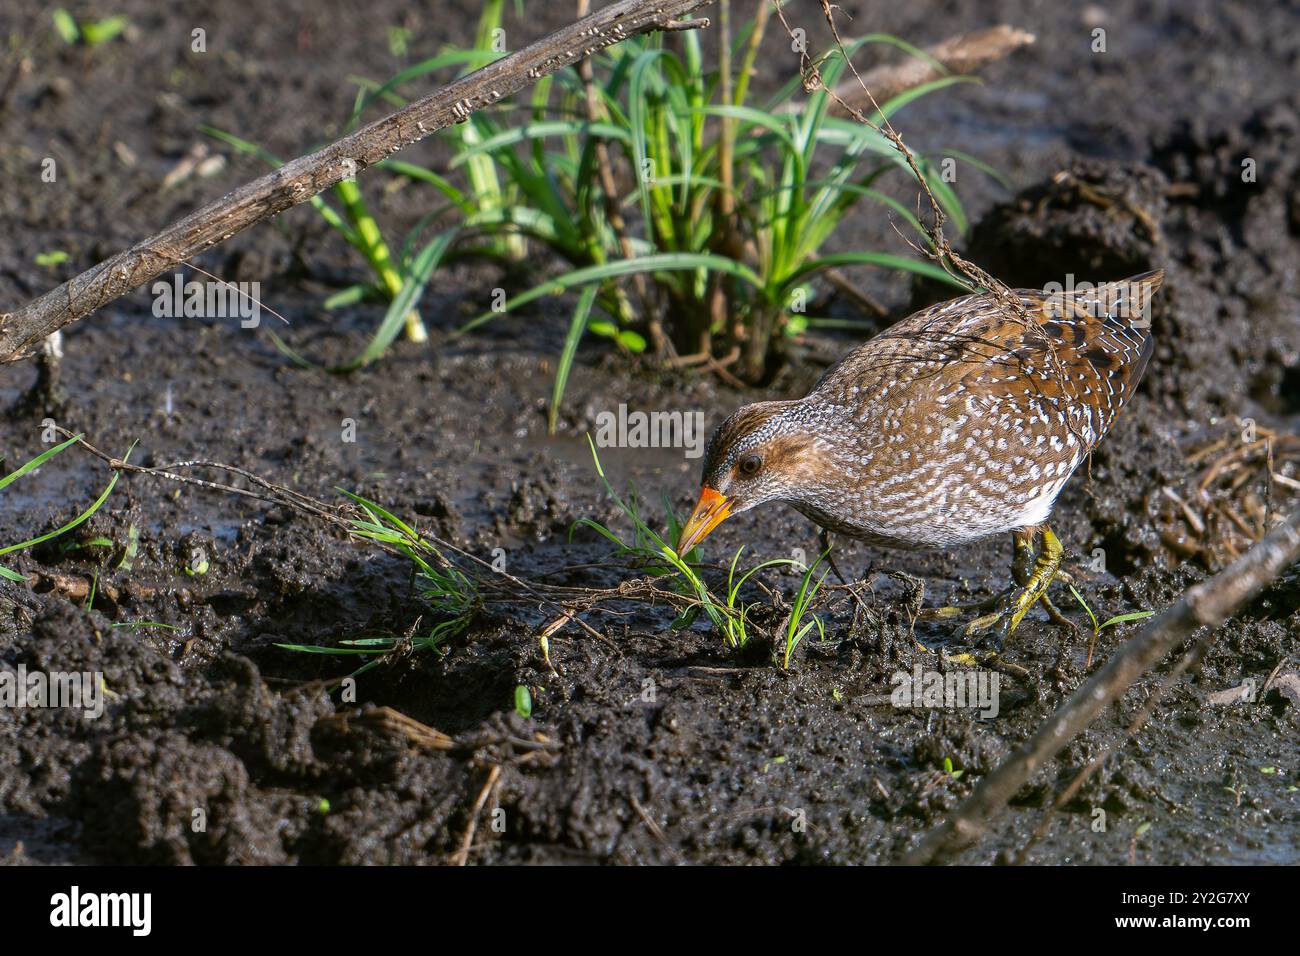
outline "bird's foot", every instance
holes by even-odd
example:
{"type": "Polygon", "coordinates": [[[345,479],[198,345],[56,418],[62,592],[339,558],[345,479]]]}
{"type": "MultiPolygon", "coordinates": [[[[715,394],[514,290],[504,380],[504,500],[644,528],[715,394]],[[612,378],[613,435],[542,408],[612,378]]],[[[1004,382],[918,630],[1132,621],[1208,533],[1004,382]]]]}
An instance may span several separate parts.
{"type": "Polygon", "coordinates": [[[1060,613],[1047,595],[1047,588],[1057,575],[1063,555],[1063,549],[1059,540],[1049,528],[1044,528],[1042,550],[1029,573],[1023,573],[1024,559],[1018,540],[1016,558],[1020,568],[1013,568],[1016,579],[1023,582],[998,598],[993,611],[970,622],[962,631],[966,637],[991,637],[995,648],[1000,649],[1035,603],[1041,602],[1053,621],[1073,627],[1060,613]]]}
{"type": "MultiPolygon", "coordinates": [[[[945,606],[928,610],[924,616],[931,619],[952,619],[974,613],[981,616],[970,624],[967,629],[968,633],[978,625],[996,620],[997,613],[992,614],[1008,596],[1015,593],[1014,589],[1003,594],[969,604],[945,606]]],[[[1014,555],[1011,570],[1015,585],[1026,586],[1034,569],[1033,531],[1030,532],[1017,532],[1014,539],[1014,555]]]]}
{"type": "Polygon", "coordinates": [[[963,629],[963,635],[968,638],[977,637],[991,641],[996,648],[1000,649],[1031,607],[1041,598],[1041,594],[1034,594],[1026,586],[1010,590],[997,599],[994,611],[971,620],[963,629]]]}
{"type": "MultiPolygon", "coordinates": [[[[1078,625],[1064,616],[1058,608],[1045,593],[1039,598],[1039,602],[1047,614],[1050,622],[1071,631],[1076,633],[1080,630],[1078,625]]],[[[1059,571],[1053,581],[1065,581],[1065,571],[1059,571]]]]}

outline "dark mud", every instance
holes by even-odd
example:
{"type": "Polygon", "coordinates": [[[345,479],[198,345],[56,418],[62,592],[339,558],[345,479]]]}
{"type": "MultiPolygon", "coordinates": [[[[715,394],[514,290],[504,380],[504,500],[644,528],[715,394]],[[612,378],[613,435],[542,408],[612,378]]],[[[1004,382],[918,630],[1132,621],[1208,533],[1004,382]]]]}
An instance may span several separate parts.
{"type": "MultiPolygon", "coordinates": [[[[59,862],[454,862],[488,783],[469,862],[895,862],[1086,677],[1087,643],[1031,615],[1009,646],[998,717],[890,706],[893,673],[946,666],[912,640],[910,574],[930,602],[983,598],[1003,587],[1010,546],[1000,540],[956,554],[892,554],[841,542],[839,562],[872,583],[870,622],[853,629],[846,601],[829,611],[827,646],[804,645],[787,674],[758,654],[735,657],[701,627],[675,633],[666,608],[589,618],[604,640],[570,628],[551,640],[552,673],[539,654],[536,610],[487,613],[443,655],[408,655],[359,679],[359,711],[325,690],[348,662],[281,651],[277,643],[327,644],[372,633],[407,633],[424,614],[402,563],[297,514],[134,476],[75,538],[5,559],[36,582],[31,589],[0,582],[0,667],[102,671],[113,698],[98,721],[63,712],[0,709],[0,860],[59,862]],[[417,745],[394,729],[386,707],[452,736],[449,748],[417,745]],[[132,526],[141,540],[130,571],[117,566],[132,526]],[[514,714],[516,685],[532,688],[532,718],[514,714]],[[206,575],[185,574],[198,548],[210,559],[206,575]],[[94,607],[68,589],[97,579],[94,607]],[[176,629],[113,627],[146,620],[176,629]]],[[[893,31],[918,44],[1003,20],[1038,33],[1039,45],[986,72],[985,83],[901,115],[903,133],[924,150],[960,145],[1004,171],[1015,193],[972,174],[957,186],[978,224],[964,243],[973,258],[1020,285],[1166,268],[1169,277],[1153,317],[1160,345],[1137,399],[1060,501],[1056,521],[1082,592],[1099,615],[1164,608],[1207,571],[1168,549],[1161,489],[1185,490],[1198,473],[1187,452],[1241,428],[1241,418],[1289,431],[1300,413],[1300,201],[1297,197],[1299,10],[1242,3],[1120,4],[1101,10],[964,2],[885,15],[848,3],[858,28],[893,31]],[[1108,27],[1112,54],[1088,53],[1089,30],[1108,27]],[[1257,159],[1258,181],[1241,183],[1244,157],[1257,159]],[[1102,548],[1105,572],[1087,563],[1102,548]]],[[[605,558],[601,538],[568,527],[582,516],[613,522],[580,436],[616,406],[703,412],[710,427],[750,396],[696,378],[648,376],[594,345],[582,350],[557,438],[545,437],[545,404],[567,314],[559,302],[451,342],[444,335],[511,276],[468,262],[444,271],[423,301],[434,347],[400,346],[379,366],[343,379],[290,367],[268,341],[231,323],[155,319],[142,291],[81,322],[67,337],[65,425],[147,465],[198,456],[233,463],[320,497],[355,488],[484,558],[503,547],[512,573],[527,577],[605,558]],[[357,442],[341,441],[343,418],[357,421],[357,442]]],[[[236,157],[211,178],[156,187],[210,123],[289,155],[329,135],[352,99],[346,75],[388,76],[403,64],[386,53],[388,25],[413,27],[412,60],[473,32],[467,2],[436,18],[381,0],[359,15],[347,4],[216,5],[200,14],[133,1],[116,5],[138,26],[130,41],[90,51],[60,49],[40,10],[2,13],[4,32],[33,38],[36,65],[3,113],[0,302],[20,301],[262,170],[236,157]],[[60,157],[61,186],[41,185],[33,171],[46,154],[60,157]],[[210,60],[185,52],[194,25],[209,30],[210,60]],[[34,266],[35,254],[67,249],[65,272],[34,266]]],[[[1300,834],[1295,704],[1276,692],[1253,702],[1211,707],[1209,695],[1300,660],[1300,579],[1291,574],[1229,623],[1201,668],[1171,693],[1136,739],[1120,749],[1024,858],[1032,862],[1295,863],[1300,834]]],[[[329,316],[319,302],[357,274],[346,250],[303,209],[205,256],[209,271],[261,281],[294,346],[325,362],[356,354],[380,314],[372,305],[329,316]]],[[[1013,859],[1058,789],[1119,736],[1162,677],[1155,673],[1064,751],[965,862],[1013,859]]],[[[70,519],[107,481],[96,462],[71,451],[4,493],[0,541],[17,541],[70,519]]],[[[797,514],[775,510],[743,516],[717,532],[714,558],[745,544],[753,560],[816,549],[815,529],[797,514]]],[[[674,451],[608,450],[613,479],[688,507],[699,465],[674,451]]],[[[0,419],[0,446],[10,467],[41,450],[39,415],[0,419]]],[[[813,338],[807,365],[788,370],[769,394],[795,394],[854,338],[813,338]]],[[[377,203],[387,225],[411,226],[427,209],[411,186],[377,203]]],[[[861,280],[902,315],[931,292],[867,274],[861,280]]],[[[890,225],[864,216],[843,244],[894,249],[890,225]]],[[[15,402],[35,376],[23,365],[0,372],[0,405],[15,402]]],[[[517,28],[520,41],[566,19],[550,4],[517,28]]],[[[1101,632],[1093,668],[1133,629],[1125,624],[1101,632]]],[[[949,640],[952,628],[921,623],[914,635],[933,648],[949,640]]],[[[412,158],[434,163],[446,150],[434,144],[412,158]]],[[[1296,501],[1275,487],[1274,508],[1296,501]]]]}

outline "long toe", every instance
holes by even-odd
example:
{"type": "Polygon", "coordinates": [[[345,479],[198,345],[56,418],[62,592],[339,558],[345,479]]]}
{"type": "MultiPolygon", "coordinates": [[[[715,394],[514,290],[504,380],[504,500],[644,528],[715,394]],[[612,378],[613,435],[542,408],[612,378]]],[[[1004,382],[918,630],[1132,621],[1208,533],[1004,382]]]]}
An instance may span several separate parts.
{"type": "Polygon", "coordinates": [[[1016,587],[1006,592],[999,598],[993,611],[968,623],[963,631],[964,637],[980,637],[982,643],[992,643],[995,648],[1000,650],[1006,640],[1015,630],[1033,605],[1045,597],[1045,588],[1032,585],[1016,587]]]}
{"type": "Polygon", "coordinates": [[[995,648],[1000,650],[1007,637],[1012,633],[1025,613],[1036,598],[1027,588],[1021,587],[1007,592],[998,600],[994,610],[969,622],[963,630],[963,635],[968,638],[979,638],[981,643],[991,643],[995,648]]]}

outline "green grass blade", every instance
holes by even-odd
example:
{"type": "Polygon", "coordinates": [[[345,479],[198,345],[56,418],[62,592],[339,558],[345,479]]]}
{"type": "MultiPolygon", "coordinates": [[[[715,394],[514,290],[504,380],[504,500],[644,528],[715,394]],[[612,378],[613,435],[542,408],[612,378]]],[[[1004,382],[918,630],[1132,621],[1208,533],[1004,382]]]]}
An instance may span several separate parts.
{"type": "Polygon", "coordinates": [[[406,317],[416,306],[432,274],[455,239],[455,230],[440,235],[424,247],[416,257],[402,282],[397,295],[391,301],[380,325],[362,353],[350,362],[340,366],[329,368],[333,372],[345,373],[354,371],[371,363],[383,355],[400,334],[406,322],[406,317]]]}
{"type": "Polygon", "coordinates": [[[68,447],[81,439],[83,435],[77,435],[49,449],[25,463],[13,472],[0,479],[0,491],[21,477],[33,471],[50,459],[68,447]]]}
{"type": "Polygon", "coordinates": [[[1153,611],[1139,611],[1121,614],[1110,618],[1101,624],[1098,629],[1100,630],[1113,625],[1150,618],[1156,613],[1153,611]]]}
{"type": "Polygon", "coordinates": [[[327,297],[321,306],[326,310],[331,311],[357,304],[378,293],[374,286],[368,283],[360,283],[348,287],[327,297]]]}
{"type": "Polygon", "coordinates": [[[726,257],[697,253],[664,253],[629,260],[625,259],[573,271],[542,283],[508,300],[503,313],[488,311],[462,326],[455,334],[462,335],[498,316],[549,294],[556,294],[591,283],[633,274],[703,269],[732,275],[756,287],[761,287],[762,283],[758,275],[744,265],[726,257]]]}
{"type": "MultiPolygon", "coordinates": [[[[20,543],[0,548],[0,555],[11,553],[15,551],[26,549],[57,537],[77,527],[86,521],[100,509],[111,493],[120,477],[122,472],[115,472],[107,486],[92,505],[72,520],[55,530],[20,543]]],[[[123,458],[123,462],[130,456],[130,449],[123,458]]]]}
{"type": "Polygon", "coordinates": [[[466,215],[471,214],[475,208],[470,198],[445,178],[423,167],[405,161],[389,159],[376,164],[376,168],[385,169],[396,174],[433,186],[466,215]]]}
{"type": "Polygon", "coordinates": [[[572,317],[558,365],[548,413],[548,434],[555,434],[559,409],[580,341],[586,328],[589,316],[600,287],[594,283],[584,287],[572,317]]]}
{"type": "Polygon", "coordinates": [[[996,181],[999,185],[1008,190],[1012,188],[1010,182],[1001,172],[991,165],[966,152],[950,148],[946,148],[935,154],[957,159],[972,166],[996,181]]]}
{"type": "Polygon", "coordinates": [[[1066,586],[1080,605],[1088,615],[1091,621],[1094,635],[1100,632],[1100,626],[1094,613],[1080,593],[1071,583],[1066,586]]]}

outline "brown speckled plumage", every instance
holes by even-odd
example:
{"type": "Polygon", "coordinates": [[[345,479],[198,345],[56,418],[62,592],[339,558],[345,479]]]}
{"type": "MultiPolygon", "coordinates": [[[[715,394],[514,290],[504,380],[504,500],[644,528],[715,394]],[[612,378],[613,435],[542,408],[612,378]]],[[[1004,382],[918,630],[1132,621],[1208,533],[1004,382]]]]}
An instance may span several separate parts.
{"type": "Polygon", "coordinates": [[[707,453],[703,487],[726,500],[729,515],[768,501],[786,501],[828,530],[892,547],[938,549],[1045,523],[1063,484],[1107,431],[1140,382],[1152,351],[1149,305],[1164,276],[1155,272],[1077,293],[1015,292],[1032,322],[990,294],[969,295],[919,311],[852,351],[802,400],[752,404],[735,413],[715,432],[707,453]]]}

